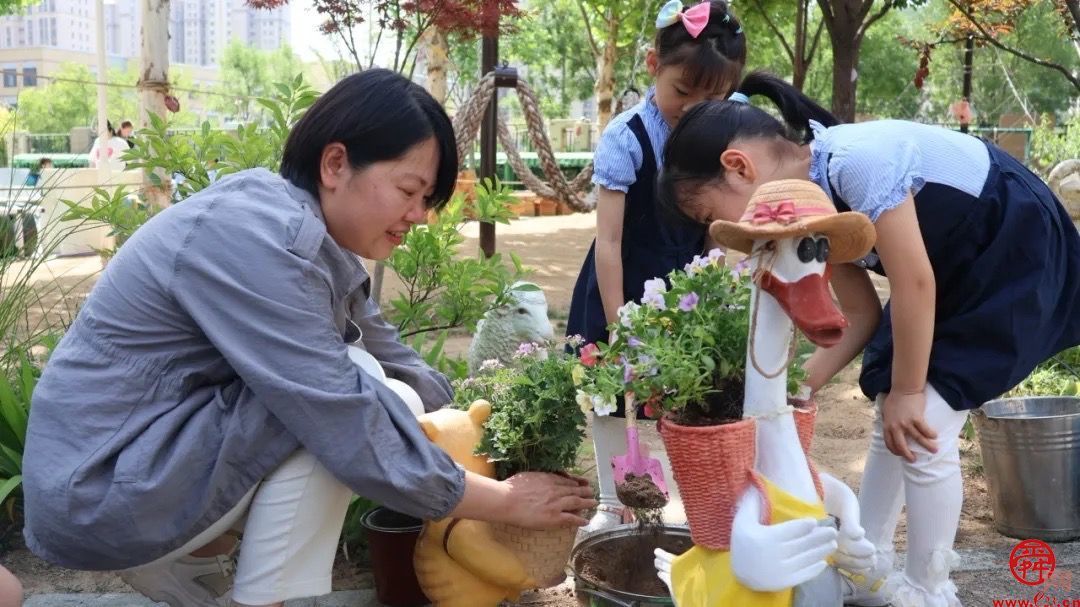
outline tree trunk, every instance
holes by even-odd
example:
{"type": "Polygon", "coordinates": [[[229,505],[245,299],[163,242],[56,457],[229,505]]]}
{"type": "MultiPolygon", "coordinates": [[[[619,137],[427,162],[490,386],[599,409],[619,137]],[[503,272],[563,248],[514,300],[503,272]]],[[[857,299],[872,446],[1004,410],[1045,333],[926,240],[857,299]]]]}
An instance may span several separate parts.
{"type": "Polygon", "coordinates": [[[427,88],[430,94],[441,104],[445,104],[447,93],[448,56],[449,50],[446,33],[433,25],[426,34],[428,38],[427,53],[427,88]]]}
{"type": "Polygon", "coordinates": [[[859,42],[852,37],[842,37],[832,36],[833,62],[832,113],[842,122],[854,122],[856,110],[856,67],[858,62],[859,42]]]}
{"type": "Polygon", "coordinates": [[[793,76],[792,83],[795,88],[802,92],[808,68],[807,45],[808,27],[808,12],[807,0],[798,0],[796,11],[793,65],[793,76]]]}
{"type": "MultiPolygon", "coordinates": [[[[140,126],[144,128],[150,124],[149,116],[153,114],[165,119],[167,112],[165,97],[168,92],[169,40],[168,28],[170,9],[169,0],[140,0],[140,9],[142,26],[141,39],[141,70],[137,87],[139,95],[140,108],[139,117],[140,126]]],[[[160,209],[169,205],[171,189],[170,176],[160,175],[162,187],[154,186],[149,172],[145,172],[143,185],[147,201],[160,209]]]]}
{"type": "Polygon", "coordinates": [[[617,49],[618,37],[621,18],[610,9],[606,16],[605,38],[602,50],[597,62],[597,79],[595,87],[598,107],[598,120],[600,131],[604,129],[611,118],[615,84],[615,68],[617,57],[617,49]]]}

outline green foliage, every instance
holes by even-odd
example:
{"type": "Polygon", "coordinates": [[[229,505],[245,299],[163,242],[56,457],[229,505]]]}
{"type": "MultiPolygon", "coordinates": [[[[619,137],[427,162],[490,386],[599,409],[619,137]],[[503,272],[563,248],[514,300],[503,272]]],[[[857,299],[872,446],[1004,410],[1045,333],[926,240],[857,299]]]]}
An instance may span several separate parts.
{"type": "Polygon", "coordinates": [[[1075,117],[1067,124],[1060,128],[1055,128],[1050,120],[1044,117],[1037,126],[1033,129],[1029,165],[1045,177],[1061,161],[1080,157],[1080,117],[1075,117]]]}
{"type": "MultiPolygon", "coordinates": [[[[21,508],[22,461],[32,394],[40,376],[44,361],[35,361],[31,353],[32,347],[21,347],[6,352],[13,362],[0,373],[0,502],[4,507],[9,519],[14,521],[21,508]]],[[[60,339],[57,335],[47,335],[40,338],[34,345],[44,347],[46,359],[60,339]]]]}
{"type": "Polygon", "coordinates": [[[575,403],[575,385],[573,369],[580,367],[575,358],[565,353],[562,347],[546,349],[533,344],[525,344],[519,349],[516,367],[511,371],[494,369],[497,388],[483,396],[492,404],[492,413],[485,425],[484,435],[477,449],[478,454],[485,455],[495,462],[497,479],[505,479],[521,471],[563,472],[571,469],[583,439],[586,424],[585,411],[575,403]]]}
{"type": "MultiPolygon", "coordinates": [[[[463,377],[467,369],[463,360],[444,355],[442,348],[450,331],[459,327],[471,331],[488,310],[505,304],[510,298],[510,286],[525,274],[518,258],[511,253],[512,267],[508,267],[499,253],[489,258],[460,255],[460,247],[465,242],[460,230],[467,222],[465,197],[456,195],[429,225],[416,227],[405,235],[402,245],[397,247],[387,263],[403,283],[404,289],[393,297],[383,309],[387,319],[398,327],[403,339],[411,339],[411,344],[432,366],[453,377],[463,377]]],[[[484,182],[478,186],[473,211],[478,221],[508,224],[511,216],[508,206],[513,199],[507,187],[497,182],[484,182]]]]}
{"type": "MultiPolygon", "coordinates": [[[[750,277],[727,269],[719,249],[706,256],[698,256],[685,270],[669,273],[671,288],[666,288],[663,279],[647,280],[641,306],[630,301],[619,310],[620,321],[609,328],[616,334],[610,344],[598,347],[587,345],[582,351],[581,360],[589,369],[585,372],[578,398],[583,407],[591,406],[599,415],[614,411],[615,397],[632,392],[639,402],[649,402],[654,413],[675,412],[690,407],[709,418],[724,418],[724,402],[741,401],[750,318],[750,277]]],[[[792,361],[787,376],[789,393],[794,393],[805,375],[797,361],[792,361]]]]}
{"type": "Polygon", "coordinates": [[[101,188],[95,188],[89,206],[83,205],[78,201],[60,200],[68,208],[61,219],[68,221],[90,222],[92,224],[104,224],[110,228],[109,235],[116,237],[114,248],[96,251],[104,257],[112,257],[120,245],[125,241],[154,214],[153,208],[128,192],[124,186],[119,186],[111,191],[101,188]]]}
{"type": "Polygon", "coordinates": [[[1008,397],[1033,396],[1080,396],[1080,347],[1075,347],[1058,354],[1037,366],[1035,370],[1017,386],[1005,395],[1008,397]]]}
{"type": "Polygon", "coordinates": [[[224,116],[231,116],[245,122],[259,121],[265,117],[258,111],[262,105],[257,100],[275,94],[275,83],[287,82],[302,69],[302,63],[287,44],[274,51],[262,51],[234,39],[225,49],[221,62],[221,82],[216,92],[221,94],[213,96],[211,107],[224,116]]]}

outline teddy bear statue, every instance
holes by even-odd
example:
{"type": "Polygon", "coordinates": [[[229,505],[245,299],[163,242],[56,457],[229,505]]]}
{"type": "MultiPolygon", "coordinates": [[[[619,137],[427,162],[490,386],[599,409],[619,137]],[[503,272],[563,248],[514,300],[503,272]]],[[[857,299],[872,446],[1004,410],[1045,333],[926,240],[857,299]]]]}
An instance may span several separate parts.
{"type": "MultiPolygon", "coordinates": [[[[488,524],[481,521],[445,518],[441,520],[426,521],[414,552],[414,566],[420,586],[434,607],[495,607],[505,600],[516,600],[522,591],[536,586],[515,554],[496,541],[488,524]]],[[[483,435],[483,424],[491,414],[491,404],[478,399],[465,411],[446,408],[420,416],[418,420],[428,438],[445,451],[466,470],[489,477],[495,477],[494,465],[484,457],[473,454],[483,435]]]]}

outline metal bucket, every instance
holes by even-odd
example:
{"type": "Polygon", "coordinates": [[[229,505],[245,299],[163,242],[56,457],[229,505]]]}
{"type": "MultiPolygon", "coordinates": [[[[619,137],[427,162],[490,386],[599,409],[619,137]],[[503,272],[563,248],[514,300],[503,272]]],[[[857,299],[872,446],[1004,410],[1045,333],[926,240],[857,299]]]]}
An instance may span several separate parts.
{"type": "Polygon", "coordinates": [[[972,414],[977,431],[997,530],[1008,537],[1059,542],[1080,538],[1080,397],[1021,397],[990,401],[972,414]]]}
{"type": "MultiPolygon", "coordinates": [[[[654,596],[635,594],[585,580],[581,577],[579,561],[583,553],[595,546],[616,540],[640,535],[640,527],[636,524],[622,525],[587,536],[573,548],[570,558],[570,564],[574,575],[576,596],[581,604],[590,607],[671,607],[675,604],[666,592],[661,596],[654,596]]],[[[662,537],[684,539],[688,549],[691,544],[689,529],[685,526],[665,525],[662,528],[662,537]]],[[[650,549],[648,555],[649,560],[654,559],[650,549]]]]}

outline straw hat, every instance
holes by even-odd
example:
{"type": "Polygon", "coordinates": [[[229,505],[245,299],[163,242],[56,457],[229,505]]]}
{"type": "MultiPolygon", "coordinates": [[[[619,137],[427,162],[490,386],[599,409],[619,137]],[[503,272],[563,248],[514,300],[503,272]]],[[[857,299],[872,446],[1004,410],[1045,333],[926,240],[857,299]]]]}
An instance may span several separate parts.
{"type": "Polygon", "coordinates": [[[747,253],[751,252],[754,240],[771,240],[792,238],[803,235],[821,234],[828,237],[830,248],[829,263],[846,263],[862,258],[872,249],[877,234],[869,218],[862,214],[853,212],[838,213],[834,205],[821,188],[812,182],[798,179],[789,179],[765,183],[759,187],[751,198],[746,211],[738,222],[714,221],[709,228],[711,237],[721,245],[747,253]]]}

